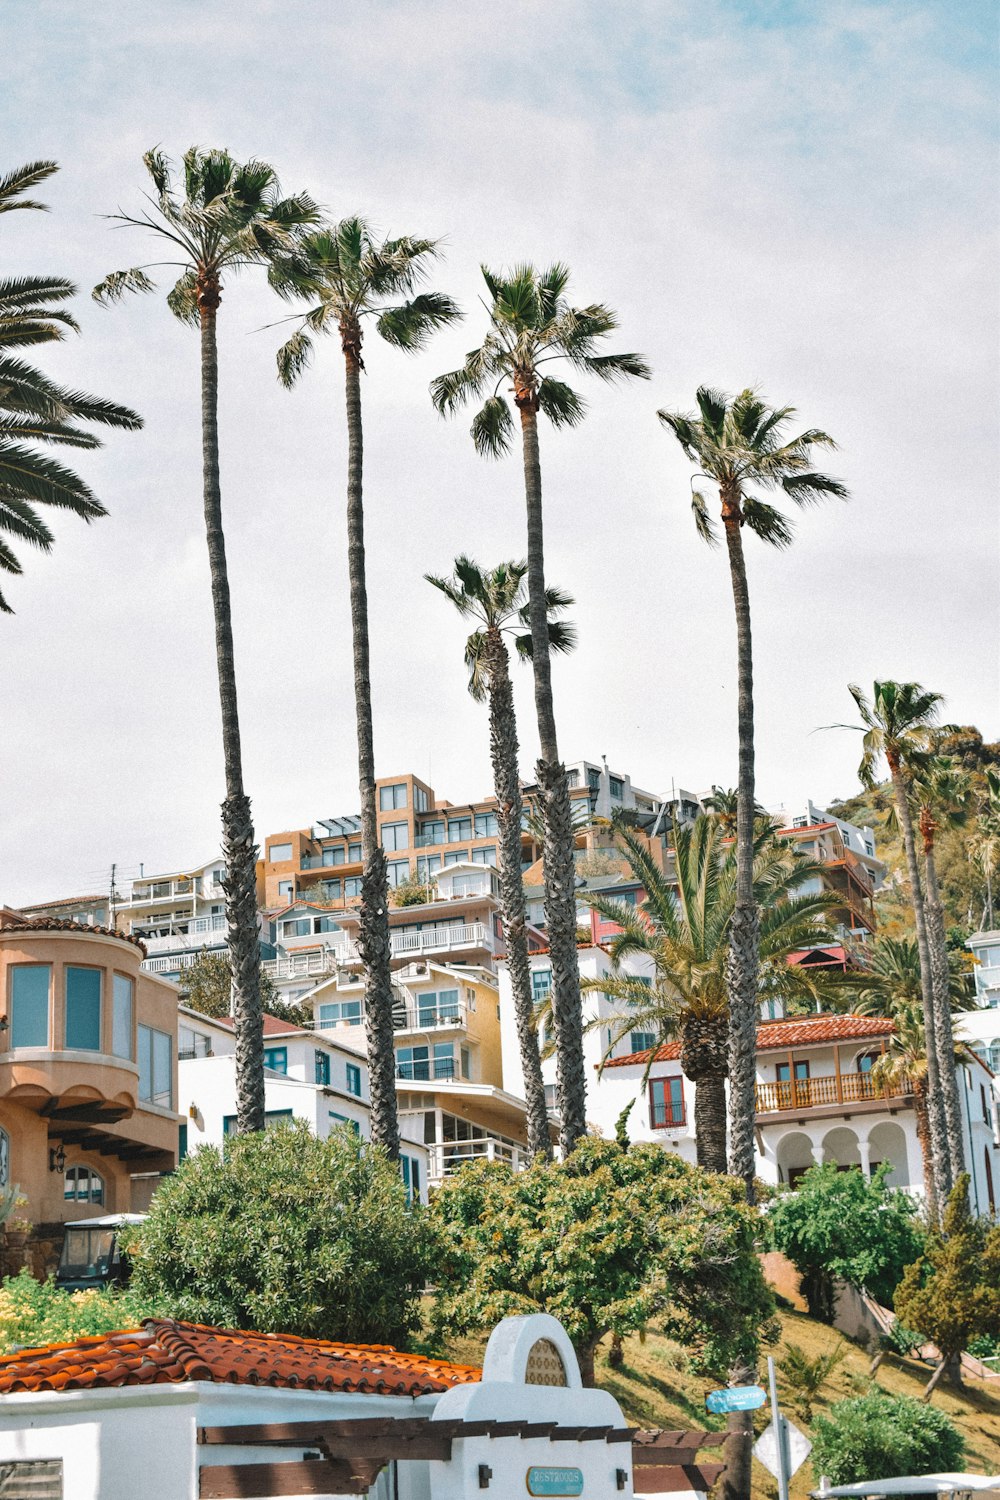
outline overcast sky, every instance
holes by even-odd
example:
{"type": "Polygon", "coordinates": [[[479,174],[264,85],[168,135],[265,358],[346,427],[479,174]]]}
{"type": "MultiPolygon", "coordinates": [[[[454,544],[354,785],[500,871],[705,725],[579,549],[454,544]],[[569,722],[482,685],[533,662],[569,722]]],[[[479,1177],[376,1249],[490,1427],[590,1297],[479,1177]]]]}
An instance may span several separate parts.
{"type": "MultiPolygon", "coordinates": [[[[59,517],[56,548],[4,587],[17,615],[0,621],[5,666],[0,745],[0,901],[29,901],[104,888],[113,860],[125,875],[194,865],[216,850],[223,779],[208,571],[202,523],[197,336],[174,321],[159,295],[102,311],[84,294],[108,269],[156,258],[156,245],[99,217],[141,206],[144,149],[217,145],[274,162],[287,189],[308,189],[335,216],[362,211],[379,230],[445,237],[435,283],[467,308],[467,320],[416,357],[366,345],[366,497],[377,772],[415,771],[453,802],[484,795],[490,786],[486,716],[465,692],[462,621],[422,579],[465,550],[487,565],[525,552],[520,462],[479,460],[464,416],[445,423],[430,408],[427,383],[482,340],[478,263],[569,261],[575,301],[607,300],[622,317],[617,347],[643,351],[655,370],[649,385],[588,389],[589,419],[573,433],[542,432],[548,577],[574,594],[580,646],[553,674],[563,758],[607,758],[652,792],[736,782],[735,639],[726,561],[697,540],[689,512],[690,466],[655,416],[657,407],[690,408],[699,382],[734,390],[750,383],[839,440],[826,466],[848,484],[853,499],[802,513],[791,552],[747,544],[755,632],[759,798],[770,806],[855,791],[859,737],[818,728],[851,717],[848,680],[915,679],[947,695],[947,716],[997,735],[996,17],[980,0],[627,0],[510,0],[503,8],[448,0],[170,0],[169,4],[8,0],[2,168],[43,156],[63,166],[43,193],[53,212],[3,216],[0,240],[4,272],[58,272],[79,283],[82,336],[38,356],[51,376],[137,407],[147,425],[78,460],[111,513],[93,526],[59,517]]],[[[247,785],[260,835],[358,808],[345,550],[342,358],[330,340],[294,395],[273,379],[279,305],[253,277],[227,287],[220,315],[222,468],[247,785]]],[[[538,753],[527,672],[517,685],[524,770],[538,753]]]]}

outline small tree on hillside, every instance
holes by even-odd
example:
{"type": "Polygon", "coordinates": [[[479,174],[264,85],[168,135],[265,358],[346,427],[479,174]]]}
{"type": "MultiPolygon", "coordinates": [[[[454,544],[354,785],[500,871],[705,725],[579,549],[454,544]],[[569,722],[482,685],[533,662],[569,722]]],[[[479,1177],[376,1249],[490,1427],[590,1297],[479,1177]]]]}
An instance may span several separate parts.
{"type": "Polygon", "coordinates": [[[964,1438],[943,1413],[927,1407],[913,1398],[894,1394],[875,1388],[865,1396],[834,1404],[827,1416],[817,1416],[813,1428],[812,1464],[814,1475],[825,1475],[834,1486],[901,1476],[958,1471],[964,1452],[964,1438]]]}
{"type": "Polygon", "coordinates": [[[829,1323],[834,1317],[835,1281],[839,1279],[867,1291],[881,1303],[890,1304],[905,1269],[921,1252],[924,1239],[913,1202],[904,1193],[886,1187],[887,1163],[868,1180],[860,1170],[842,1172],[833,1164],[812,1167],[799,1181],[796,1192],[781,1196],[769,1211],[772,1244],[789,1258],[803,1277],[802,1287],[811,1315],[829,1323]]]}
{"type": "MultiPolygon", "coordinates": [[[[181,985],[184,1001],[190,1008],[212,1018],[226,1017],[232,1014],[232,975],[228,956],[224,953],[213,953],[203,949],[190,967],[184,970],[181,985]]],[[[302,1025],[308,1019],[301,1007],[287,1003],[280,998],[270,977],[262,971],[260,978],[260,993],[263,1011],[291,1024],[302,1025]]]]}
{"type": "Polygon", "coordinates": [[[427,1213],[409,1206],[399,1170],[382,1149],[361,1141],[346,1125],[321,1142],[300,1122],[229,1139],[223,1150],[206,1146],[197,1150],[157,1189],[147,1221],[136,1231],[132,1292],[166,1314],[213,1325],[366,1343],[401,1344],[420,1326],[419,1295],[435,1269],[435,1240],[427,1213]]]}
{"type": "Polygon", "coordinates": [[[1000,1225],[971,1213],[968,1201],[969,1176],[965,1174],[957,1181],[948,1202],[941,1233],[935,1235],[924,1253],[907,1268],[896,1294],[896,1309],[899,1317],[935,1343],[942,1359],[927,1387],[927,1396],[945,1373],[954,1384],[961,1384],[960,1355],[976,1337],[1000,1337],[1000,1225]]]}
{"type": "Polygon", "coordinates": [[[701,1366],[719,1372],[735,1359],[754,1358],[760,1336],[769,1336],[774,1305],[756,1254],[759,1219],[746,1204],[742,1182],[706,1173],[654,1144],[635,1144],[624,1150],[616,1143],[587,1136],[564,1162],[536,1164],[517,1174],[501,1163],[477,1163],[445,1181],[431,1208],[445,1245],[440,1286],[433,1317],[436,1330],[453,1334],[488,1328],[505,1315],[545,1310],[562,1320],[576,1349],[585,1383],[593,1385],[595,1348],[606,1334],[626,1335],[653,1323],[690,1348],[701,1366]]]}

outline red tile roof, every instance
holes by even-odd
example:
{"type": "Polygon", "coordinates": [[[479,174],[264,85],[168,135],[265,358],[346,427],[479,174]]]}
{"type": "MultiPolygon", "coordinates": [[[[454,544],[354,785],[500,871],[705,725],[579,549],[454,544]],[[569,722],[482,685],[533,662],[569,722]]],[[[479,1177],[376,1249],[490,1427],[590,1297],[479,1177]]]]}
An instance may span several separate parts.
{"type": "Polygon", "coordinates": [[[115,1332],[0,1357],[0,1393],[55,1391],[194,1381],[410,1396],[444,1391],[455,1385],[479,1381],[480,1370],[402,1353],[387,1346],[346,1344],[278,1335],[231,1331],[167,1319],[146,1319],[141,1329],[115,1332]]]}
{"type": "Polygon", "coordinates": [[[96,924],[84,924],[68,918],[63,919],[50,917],[24,918],[20,917],[12,921],[5,921],[2,925],[2,931],[48,931],[97,934],[113,937],[136,946],[145,958],[147,951],[145,945],[138,937],[96,924]]]}
{"type": "MultiPolygon", "coordinates": [[[[820,1015],[762,1022],[758,1029],[758,1051],[777,1050],[888,1036],[895,1032],[895,1022],[884,1017],[865,1017],[848,1015],[820,1015]]],[[[648,1064],[652,1055],[648,1049],[611,1060],[605,1064],[605,1068],[648,1064]]],[[[652,1058],[654,1062],[674,1060],[680,1056],[679,1043],[672,1042],[659,1045],[652,1058]]]]}
{"type": "MultiPolygon", "coordinates": [[[[292,1022],[286,1021],[265,1012],[263,1016],[263,1033],[265,1037],[302,1032],[306,1029],[292,1022]]],[[[234,1030],[234,1019],[230,1016],[206,1018],[230,1030],[234,1030]]]]}

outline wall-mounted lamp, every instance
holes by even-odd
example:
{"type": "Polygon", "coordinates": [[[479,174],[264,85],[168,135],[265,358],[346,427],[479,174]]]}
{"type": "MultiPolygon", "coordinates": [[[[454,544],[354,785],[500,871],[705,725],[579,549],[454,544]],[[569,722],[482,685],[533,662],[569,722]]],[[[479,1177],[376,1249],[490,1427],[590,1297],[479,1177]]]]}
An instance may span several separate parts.
{"type": "Polygon", "coordinates": [[[49,1153],[49,1168],[50,1172],[62,1174],[65,1170],[66,1166],[66,1154],[63,1146],[61,1143],[55,1148],[50,1148],[49,1153]]]}

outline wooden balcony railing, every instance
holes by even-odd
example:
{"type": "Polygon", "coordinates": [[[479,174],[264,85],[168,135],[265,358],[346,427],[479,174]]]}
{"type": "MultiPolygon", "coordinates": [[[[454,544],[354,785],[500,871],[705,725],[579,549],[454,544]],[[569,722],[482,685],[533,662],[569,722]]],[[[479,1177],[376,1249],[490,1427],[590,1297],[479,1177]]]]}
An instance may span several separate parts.
{"type": "Polygon", "coordinates": [[[888,1088],[878,1088],[868,1073],[844,1073],[832,1075],[758,1084],[756,1088],[756,1109],[758,1114],[802,1109],[828,1105],[849,1104],[883,1098],[901,1097],[911,1092],[910,1084],[904,1083],[888,1088]]]}

